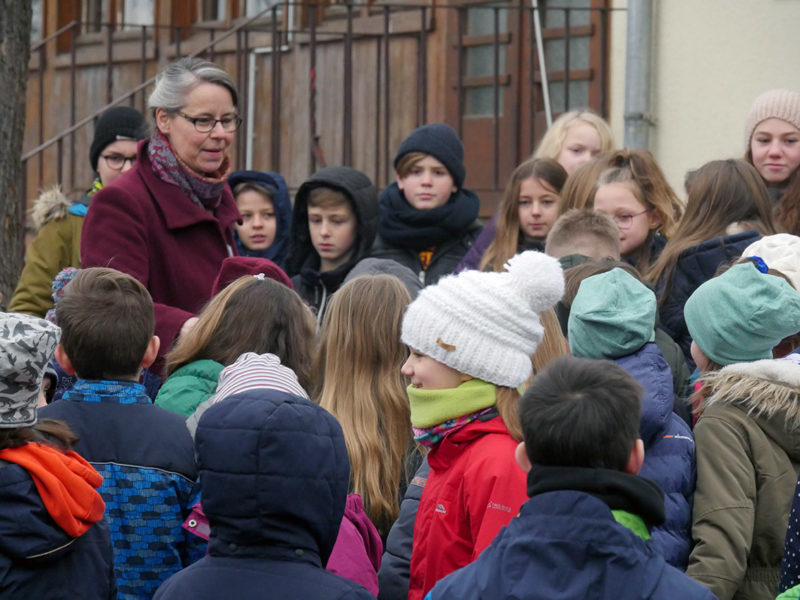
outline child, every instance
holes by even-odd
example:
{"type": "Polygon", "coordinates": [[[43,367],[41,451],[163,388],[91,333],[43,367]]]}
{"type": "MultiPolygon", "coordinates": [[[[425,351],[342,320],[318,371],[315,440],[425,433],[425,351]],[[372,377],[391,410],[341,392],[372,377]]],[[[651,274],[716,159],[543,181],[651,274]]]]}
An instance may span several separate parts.
{"type": "Polygon", "coordinates": [[[640,272],[644,272],[657,258],[681,217],[683,210],[682,205],[665,178],[650,152],[643,150],[623,150],[616,153],[609,158],[610,167],[600,174],[593,199],[593,210],[607,214],[614,219],[620,229],[620,248],[621,256],[636,267],[640,272]]]}
{"type": "Polygon", "coordinates": [[[380,216],[377,235],[371,256],[392,259],[412,269],[424,285],[436,283],[440,277],[452,273],[480,233],[481,226],[477,219],[480,201],[475,193],[463,187],[466,172],[463,164],[464,148],[455,131],[447,124],[433,123],[417,128],[401,143],[394,160],[396,182],[388,186],[380,195],[380,216]]]}
{"type": "Polygon", "coordinates": [[[685,304],[685,319],[692,338],[691,354],[702,373],[700,394],[703,404],[694,431],[697,448],[697,483],[694,500],[692,532],[695,543],[686,573],[712,590],[720,600],[735,598],[772,598],[777,595],[784,537],[800,460],[797,441],[800,416],[800,398],[797,391],[800,380],[800,365],[795,358],[772,360],[773,348],[783,339],[800,331],[800,294],[778,273],[760,260],[738,264],[700,286],[685,304]]]}
{"type": "Polygon", "coordinates": [[[556,161],[549,159],[533,159],[519,165],[512,174],[507,186],[499,209],[495,235],[480,261],[480,270],[488,270],[501,271],[506,261],[520,251],[531,249],[543,251],[545,240],[558,215],[558,205],[559,195],[567,176],[566,172],[556,161]]]}
{"type": "Polygon", "coordinates": [[[760,95],[754,102],[748,114],[745,125],[746,160],[756,168],[768,188],[770,197],[775,205],[776,219],[783,230],[796,235],[800,233],[800,93],[787,90],[770,90],[760,95]]]}
{"type": "Polygon", "coordinates": [[[427,597],[432,600],[448,598],[518,599],[647,598],[714,598],[710,592],[665,562],[649,539],[648,528],[664,519],[663,493],[652,481],[636,476],[645,455],[641,439],[637,439],[643,389],[621,367],[609,362],[565,357],[558,360],[536,377],[521,399],[519,412],[525,438],[515,452],[517,462],[527,474],[528,499],[519,513],[474,563],[441,580],[427,597]]]}
{"type": "Polygon", "coordinates": [[[656,482],[666,494],[666,521],[651,531],[654,543],[669,564],[685,571],[691,545],[691,510],[696,474],[694,441],[689,426],[673,412],[674,398],[672,372],[659,348],[655,343],[656,298],[653,292],[626,271],[616,268],[607,272],[591,276],[582,281],[571,305],[568,326],[568,340],[572,356],[594,359],[611,359],[634,377],[644,390],[639,435],[644,444],[645,456],[640,475],[656,482]]]}
{"type": "MultiPolygon", "coordinates": [[[[369,277],[359,277],[345,284],[333,297],[323,323],[320,345],[313,369],[318,375],[314,400],[338,419],[343,429],[351,466],[351,490],[363,498],[366,511],[384,539],[397,518],[400,501],[407,485],[406,465],[410,455],[419,456],[413,447],[406,387],[408,383],[399,370],[406,358],[406,351],[400,342],[400,331],[403,315],[412,298],[398,278],[388,275],[376,275],[369,277]]],[[[409,472],[414,473],[419,462],[418,457],[409,472]]]]}
{"type": "Polygon", "coordinates": [[[765,188],[756,170],[743,160],[711,161],[694,172],[688,192],[688,200],[685,213],[672,236],[657,259],[645,275],[659,289],[660,321],[666,332],[680,345],[688,364],[693,365],[689,350],[691,341],[683,316],[683,308],[686,301],[699,286],[712,277],[719,266],[742,254],[742,250],[761,236],[774,233],[770,202],[765,188]]]}
{"type": "Polygon", "coordinates": [[[403,320],[402,339],[411,352],[401,371],[412,381],[408,389],[411,420],[417,442],[431,449],[427,456],[431,469],[420,502],[414,528],[408,599],[420,600],[440,578],[474,560],[516,513],[525,499],[524,478],[513,466],[514,435],[521,436],[515,414],[519,393],[517,389],[531,375],[531,356],[545,334],[537,314],[552,307],[563,292],[563,275],[556,259],[529,250],[509,259],[506,273],[467,271],[425,288],[410,305],[403,320]]]}
{"type": "Polygon", "coordinates": [[[305,302],[316,312],[318,326],[324,314],[328,297],[337,290],[352,267],[361,259],[367,257],[375,237],[377,218],[377,193],[368,177],[359,171],[348,167],[326,167],[317,172],[301,186],[296,195],[291,233],[290,249],[286,271],[291,278],[294,288],[305,302]]]}
{"type": "Polygon", "coordinates": [[[243,270],[233,268],[242,261],[268,263],[267,259],[247,257],[234,257],[224,264],[221,279],[227,279],[225,271],[235,270],[243,275],[214,296],[200,314],[198,324],[186,335],[180,338],[176,346],[167,356],[168,379],[161,388],[155,401],[155,405],[188,417],[215,393],[220,372],[245,352],[277,354],[284,364],[295,371],[304,387],[310,384],[310,367],[314,338],[314,320],[308,309],[296,293],[286,286],[264,275],[269,265],[249,264],[251,275],[245,275],[243,270]]]}
{"type": "Polygon", "coordinates": [[[589,210],[570,209],[557,218],[548,236],[545,248],[547,254],[560,260],[563,268],[567,269],[580,263],[587,258],[619,260],[620,256],[619,245],[619,230],[615,222],[607,215],[589,210]]]}
{"type": "Polygon", "coordinates": [[[201,556],[206,548],[180,527],[192,504],[197,476],[191,438],[180,416],[152,405],[138,379],[141,369],[152,364],[158,352],[159,340],[154,334],[154,311],[151,297],[142,284],[129,275],[108,268],[91,268],[80,271],[68,285],[56,311],[56,317],[62,329],[61,343],[56,347],[56,357],[63,370],[78,375],[78,381],[61,399],[41,409],[41,415],[65,421],[80,439],[74,448],[104,476],[100,491],[106,503],[108,523],[111,529],[119,598],[150,598],[160,582],[201,556]]]}
{"type": "Polygon", "coordinates": [[[242,223],[235,225],[236,241],[239,255],[269,259],[279,266],[283,267],[288,249],[289,235],[292,219],[292,207],[286,183],[280,174],[272,172],[246,171],[235,171],[229,176],[228,183],[233,192],[238,209],[242,217],[242,223]]]}
{"type": "Polygon", "coordinates": [[[61,331],[50,322],[22,314],[0,313],[0,469],[0,590],[4,598],[32,598],[41,599],[80,598],[106,600],[117,597],[108,525],[103,521],[104,503],[96,489],[103,479],[85,460],[70,449],[77,439],[65,424],[47,419],[37,421],[37,404],[43,372],[59,340],[61,331]]]}
{"type": "Polygon", "coordinates": [[[59,272],[66,267],[80,268],[80,246],[82,225],[93,195],[105,186],[109,185],[132,166],[136,159],[137,143],[148,136],[148,127],[144,116],[134,108],[119,106],[105,111],[97,122],[89,153],[90,163],[95,176],[93,182],[77,201],[69,200],[58,187],[43,191],[34,204],[31,216],[37,236],[27,249],[25,265],[9,305],[9,311],[22,312],[42,317],[54,306],[50,296],[51,284],[59,272]]]}
{"type": "MultiPolygon", "coordinates": [[[[348,456],[341,428],[333,416],[308,400],[286,368],[269,373],[274,382],[270,389],[261,386],[237,390],[209,408],[201,418],[196,433],[195,445],[203,492],[203,507],[211,525],[208,555],[162,584],[155,596],[155,600],[235,598],[245,600],[265,597],[334,599],[347,598],[367,600],[374,597],[361,586],[324,570],[337,540],[345,508],[349,476],[348,456]]],[[[259,365],[265,357],[247,354],[238,365],[251,380],[267,375],[259,365]]]]}

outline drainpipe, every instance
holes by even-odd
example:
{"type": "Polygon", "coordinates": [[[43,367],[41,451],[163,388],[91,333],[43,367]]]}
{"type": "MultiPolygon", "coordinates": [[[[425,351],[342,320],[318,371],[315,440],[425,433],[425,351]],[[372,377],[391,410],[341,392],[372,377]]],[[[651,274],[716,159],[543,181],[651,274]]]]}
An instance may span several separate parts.
{"type": "Polygon", "coordinates": [[[628,0],[627,16],[625,104],[624,119],[625,123],[624,142],[625,147],[636,149],[649,149],[649,139],[650,129],[654,123],[650,105],[651,85],[650,81],[652,46],[652,16],[653,11],[652,0],[628,0]]]}

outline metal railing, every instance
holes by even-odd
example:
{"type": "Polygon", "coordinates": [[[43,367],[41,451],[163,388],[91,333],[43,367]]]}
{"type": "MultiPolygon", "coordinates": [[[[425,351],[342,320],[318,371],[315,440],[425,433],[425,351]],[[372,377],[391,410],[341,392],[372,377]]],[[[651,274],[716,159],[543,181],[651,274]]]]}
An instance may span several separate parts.
{"type": "Polygon", "coordinates": [[[507,160],[519,160],[528,155],[543,132],[541,87],[549,83],[551,99],[557,85],[555,112],[589,104],[605,116],[606,104],[609,8],[542,7],[542,39],[556,48],[548,57],[547,82],[537,60],[531,8],[517,5],[439,6],[406,4],[340,5],[282,2],[223,30],[209,23],[185,27],[141,25],[122,37],[110,23],[98,24],[101,59],[89,68],[78,55],[89,51],[80,42],[86,23],[73,21],[31,47],[38,60],[29,72],[29,82],[38,80],[38,112],[32,124],[38,135],[23,155],[26,197],[29,183],[38,188],[58,182],[71,191],[88,183],[84,153],[76,154],[79,134],[88,139],[89,127],[105,109],[124,103],[145,110],[145,92],[155,78],[147,76],[183,54],[223,60],[240,89],[240,112],[250,123],[236,139],[236,165],[250,168],[289,172],[287,180],[292,188],[325,162],[357,166],[381,186],[390,180],[392,151],[403,135],[435,114],[437,120],[448,120],[463,137],[481,123],[487,126],[491,139],[485,141],[492,171],[487,189],[501,190],[507,160]],[[97,74],[100,61],[105,83],[105,103],[78,115],[84,74],[92,67],[97,74]],[[54,70],[68,71],[67,114],[44,99],[54,70]],[[339,81],[323,80],[323,56],[329,65],[332,44],[342,52],[339,81]],[[121,89],[114,76],[123,70],[138,82],[121,89]],[[508,142],[506,135],[513,137],[514,151],[511,159],[500,159],[508,142]],[[323,110],[335,104],[341,106],[335,119],[323,119],[323,110]],[[69,39],[67,54],[53,49],[62,40],[69,39]],[[449,64],[455,72],[444,76],[435,74],[449,64]],[[445,28],[449,33],[445,43],[435,37],[445,28]],[[588,48],[590,56],[576,59],[576,52],[588,48]],[[304,157],[287,147],[305,146],[304,157]],[[282,126],[292,132],[292,140],[281,136],[282,126]],[[288,87],[303,89],[292,96],[284,91],[288,87]],[[252,128],[256,120],[267,125],[257,131],[252,128]],[[292,70],[301,61],[307,72],[292,70]],[[128,45],[124,55],[116,49],[122,44],[128,45]],[[45,130],[59,131],[46,139],[45,130]],[[270,73],[259,81],[257,73],[270,73]],[[138,42],[138,54],[130,49],[138,42]]]}

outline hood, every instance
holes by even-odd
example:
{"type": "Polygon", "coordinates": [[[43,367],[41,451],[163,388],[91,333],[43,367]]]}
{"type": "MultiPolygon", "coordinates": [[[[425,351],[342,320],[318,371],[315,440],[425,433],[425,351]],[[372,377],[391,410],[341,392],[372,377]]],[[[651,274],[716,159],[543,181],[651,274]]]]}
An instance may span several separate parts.
{"type": "Polygon", "coordinates": [[[272,192],[272,199],[276,215],[276,232],[274,241],[269,248],[259,251],[252,251],[242,247],[237,234],[236,238],[239,254],[245,256],[253,256],[269,259],[282,267],[289,249],[289,237],[292,221],[292,208],[291,201],[285,180],[280,174],[273,172],[266,172],[241,170],[231,173],[228,183],[232,191],[239,183],[253,183],[261,185],[272,192]]]}
{"type": "Polygon", "coordinates": [[[706,374],[700,379],[705,389],[704,409],[716,404],[736,406],[745,411],[749,416],[757,421],[760,427],[796,461],[800,462],[800,362],[800,354],[791,354],[783,358],[762,360],[748,363],[738,363],[727,366],[719,371],[706,374]]]}
{"type": "Polygon", "coordinates": [[[356,250],[348,264],[348,268],[369,255],[377,230],[378,211],[377,192],[369,178],[360,171],[347,167],[326,167],[317,172],[302,184],[295,197],[294,212],[291,233],[290,249],[286,264],[286,270],[290,277],[298,274],[309,256],[315,253],[310,237],[308,225],[308,214],[307,205],[310,191],[318,187],[327,187],[342,192],[349,198],[357,220],[356,250]]]}
{"type": "Polygon", "coordinates": [[[682,273],[677,277],[683,277],[699,285],[712,277],[721,264],[729,263],[732,259],[740,257],[742,253],[748,246],[761,238],[760,234],[755,229],[750,229],[743,232],[717,237],[686,249],[678,257],[672,281],[678,273],[682,273]]]}
{"type": "Polygon", "coordinates": [[[636,353],[614,360],[644,388],[644,394],[639,431],[640,436],[646,447],[652,442],[654,437],[668,424],[672,414],[674,397],[672,373],[662,353],[655,343],[647,343],[636,353]]]}
{"type": "Polygon", "coordinates": [[[332,415],[307,399],[277,390],[259,389],[239,393],[211,406],[200,419],[195,436],[195,446],[202,492],[202,505],[212,527],[208,550],[213,556],[272,557],[287,560],[302,560],[325,565],[336,540],[344,511],[349,482],[349,462],[341,427],[332,415]]]}
{"type": "Polygon", "coordinates": [[[50,188],[43,190],[39,196],[35,201],[31,213],[31,220],[36,231],[38,231],[46,224],[51,221],[65,218],[66,217],[73,202],[62,193],[60,186],[57,185],[50,188]]]}

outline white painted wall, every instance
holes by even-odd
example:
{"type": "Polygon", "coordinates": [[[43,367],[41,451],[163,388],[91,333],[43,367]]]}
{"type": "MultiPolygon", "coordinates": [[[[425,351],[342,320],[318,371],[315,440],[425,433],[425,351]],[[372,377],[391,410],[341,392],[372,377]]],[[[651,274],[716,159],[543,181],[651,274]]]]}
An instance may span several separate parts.
{"type": "MultiPolygon", "coordinates": [[[[775,88],[786,88],[800,91],[800,0],[654,0],[654,41],[652,84],[652,110],[657,123],[651,132],[650,148],[679,196],[684,197],[683,180],[685,172],[714,159],[742,157],[745,151],[744,120],[752,102],[761,92],[775,88]]],[[[613,12],[611,24],[610,75],[610,120],[619,144],[623,141],[626,11],[613,12]]],[[[626,8],[629,0],[613,0],[613,8],[626,8]]]]}

